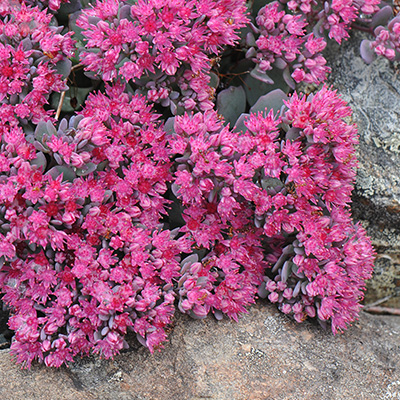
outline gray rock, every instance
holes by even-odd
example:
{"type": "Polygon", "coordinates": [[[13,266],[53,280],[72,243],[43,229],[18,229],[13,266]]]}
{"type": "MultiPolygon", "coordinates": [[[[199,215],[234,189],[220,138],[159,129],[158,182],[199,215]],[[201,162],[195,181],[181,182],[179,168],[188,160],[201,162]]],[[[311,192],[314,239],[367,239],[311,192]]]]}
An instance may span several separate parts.
{"type": "Polygon", "coordinates": [[[164,349],[151,355],[148,350],[142,347],[128,351],[108,361],[93,357],[82,359],[66,368],[56,370],[35,364],[30,371],[22,370],[11,361],[8,349],[0,351],[0,398],[4,400],[60,400],[112,400],[197,400],[204,399],[229,400],[346,400],[400,399],[400,317],[379,317],[363,314],[357,323],[343,334],[334,336],[331,332],[324,332],[320,327],[309,322],[298,324],[279,312],[274,306],[259,303],[237,322],[225,320],[219,322],[210,317],[204,320],[195,320],[183,315],[178,316],[175,326],[164,349]]]}
{"type": "Polygon", "coordinates": [[[361,220],[372,240],[378,254],[375,270],[375,276],[369,285],[366,301],[371,302],[387,296],[394,296],[386,305],[400,307],[400,300],[398,286],[400,282],[400,125],[400,80],[397,65],[379,57],[368,66],[360,57],[359,48],[362,39],[369,38],[365,33],[354,32],[348,41],[339,46],[331,42],[327,52],[327,60],[332,69],[330,82],[342,97],[353,108],[353,120],[358,126],[360,141],[358,149],[359,167],[353,201],[353,215],[356,220],[361,220]]]}

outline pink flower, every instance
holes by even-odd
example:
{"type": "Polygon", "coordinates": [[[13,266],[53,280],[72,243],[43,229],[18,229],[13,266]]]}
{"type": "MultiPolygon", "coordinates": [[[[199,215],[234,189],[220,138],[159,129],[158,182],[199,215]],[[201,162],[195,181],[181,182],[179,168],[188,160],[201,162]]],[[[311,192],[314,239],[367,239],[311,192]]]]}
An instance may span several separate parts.
{"type": "MultiPolygon", "coordinates": [[[[326,61],[320,53],[327,44],[322,38],[315,39],[313,34],[306,35],[305,28],[308,24],[305,18],[301,15],[296,15],[286,14],[279,2],[273,2],[260,9],[256,18],[257,30],[255,33],[259,35],[255,42],[256,46],[250,49],[245,55],[257,64],[259,69],[264,72],[273,68],[273,67],[283,69],[288,72],[292,69],[291,77],[298,83],[302,81],[310,83],[319,83],[324,81],[330,69],[325,66],[326,61]],[[304,67],[310,70],[309,74],[305,71],[304,67]]],[[[292,85],[294,90],[293,84],[285,78],[288,84],[292,85]]]]}

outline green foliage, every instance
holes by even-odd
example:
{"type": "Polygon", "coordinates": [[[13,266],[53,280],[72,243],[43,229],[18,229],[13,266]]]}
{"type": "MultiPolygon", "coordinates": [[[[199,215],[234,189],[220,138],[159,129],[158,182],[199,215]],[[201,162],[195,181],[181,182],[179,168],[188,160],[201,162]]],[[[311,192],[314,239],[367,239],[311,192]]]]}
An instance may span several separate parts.
{"type": "Polygon", "coordinates": [[[218,113],[222,115],[227,123],[233,126],[240,115],[245,111],[246,107],[246,97],[245,90],[240,86],[238,87],[232,86],[220,92],[217,99],[217,107],[218,113]]]}

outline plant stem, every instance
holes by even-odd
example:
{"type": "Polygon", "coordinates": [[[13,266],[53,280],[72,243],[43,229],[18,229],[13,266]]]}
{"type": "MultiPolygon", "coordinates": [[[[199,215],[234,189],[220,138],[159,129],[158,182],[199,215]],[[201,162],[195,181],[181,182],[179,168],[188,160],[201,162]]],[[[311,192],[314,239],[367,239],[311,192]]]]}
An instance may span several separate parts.
{"type": "Polygon", "coordinates": [[[65,96],[66,92],[67,91],[62,91],[64,92],[61,92],[60,98],[56,113],[55,119],[58,120],[60,115],[61,111],[65,96]]]}
{"type": "Polygon", "coordinates": [[[366,311],[372,307],[374,307],[379,305],[387,301],[393,297],[395,296],[392,294],[378,300],[372,303],[365,305],[363,309],[366,311]]]}
{"type": "Polygon", "coordinates": [[[351,26],[354,29],[356,29],[360,31],[366,32],[370,34],[373,34],[373,30],[371,28],[356,24],[357,23],[352,23],[351,26]]]}
{"type": "Polygon", "coordinates": [[[365,311],[369,313],[376,314],[385,314],[396,315],[400,316],[400,309],[387,307],[373,306],[375,307],[370,307],[366,310],[365,311]]]}

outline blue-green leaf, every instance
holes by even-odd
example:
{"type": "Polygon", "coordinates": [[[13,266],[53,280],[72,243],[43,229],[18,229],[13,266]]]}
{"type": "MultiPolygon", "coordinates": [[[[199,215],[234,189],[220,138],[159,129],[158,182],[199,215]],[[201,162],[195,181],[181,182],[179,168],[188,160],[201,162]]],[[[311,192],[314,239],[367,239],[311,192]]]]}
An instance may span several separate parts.
{"type": "Polygon", "coordinates": [[[288,95],[280,89],[276,89],[263,96],[261,96],[255,104],[250,108],[250,112],[254,113],[259,112],[264,112],[273,109],[275,113],[279,112],[284,105],[284,100],[288,100],[288,95]]]}
{"type": "Polygon", "coordinates": [[[69,75],[71,71],[72,63],[69,59],[63,59],[59,61],[58,61],[56,65],[56,69],[58,73],[62,75],[62,79],[66,79],[69,75]]]}
{"type": "Polygon", "coordinates": [[[371,43],[369,40],[363,39],[360,46],[360,52],[361,56],[366,63],[369,64],[374,60],[376,56],[374,50],[371,49],[370,44],[371,43]]]}
{"type": "Polygon", "coordinates": [[[47,161],[45,155],[41,152],[37,152],[36,154],[36,158],[29,163],[32,165],[34,165],[38,167],[38,168],[42,167],[42,171],[44,171],[46,169],[47,161]]]}
{"type": "Polygon", "coordinates": [[[91,162],[86,164],[81,168],[77,168],[76,173],[77,176],[85,176],[93,172],[97,169],[97,165],[91,162]]]}
{"type": "Polygon", "coordinates": [[[269,85],[274,84],[274,82],[266,73],[266,72],[260,70],[258,66],[258,64],[250,73],[251,76],[256,79],[264,83],[269,85]]]}
{"type": "Polygon", "coordinates": [[[47,126],[45,121],[39,121],[39,122],[36,127],[34,134],[37,139],[40,140],[41,140],[44,134],[47,133],[47,126]]]}
{"type": "Polygon", "coordinates": [[[250,115],[251,114],[244,113],[240,115],[240,116],[237,120],[234,127],[234,131],[236,132],[240,132],[245,133],[247,130],[247,128],[244,123],[246,120],[250,115]]]}
{"type": "Polygon", "coordinates": [[[391,6],[387,5],[379,10],[376,14],[373,15],[370,25],[373,29],[380,25],[383,26],[387,25],[388,21],[393,17],[393,10],[391,6]]]}
{"type": "Polygon", "coordinates": [[[218,75],[213,72],[211,72],[209,73],[210,79],[209,86],[216,89],[219,85],[219,79],[218,75]]]}
{"type": "Polygon", "coordinates": [[[70,167],[58,165],[50,169],[47,173],[53,177],[53,179],[56,179],[59,175],[63,174],[63,181],[68,181],[72,182],[76,177],[75,173],[70,167]]]}
{"type": "Polygon", "coordinates": [[[245,111],[246,105],[246,97],[245,92],[242,86],[236,87],[232,86],[218,93],[217,103],[217,107],[218,113],[224,117],[226,122],[233,126],[237,120],[240,115],[245,111]]]}

